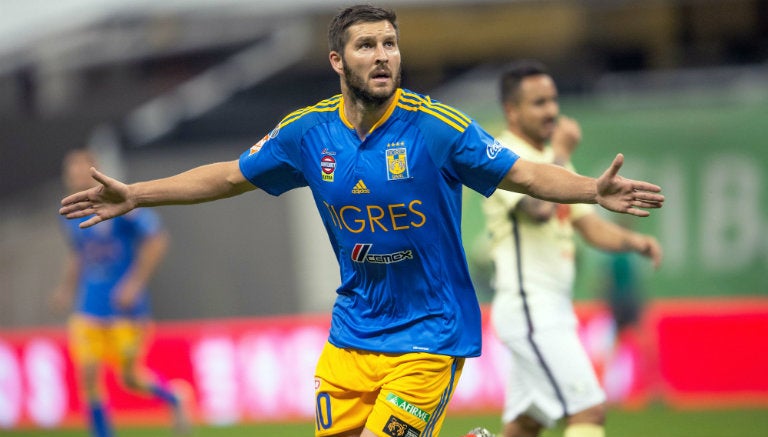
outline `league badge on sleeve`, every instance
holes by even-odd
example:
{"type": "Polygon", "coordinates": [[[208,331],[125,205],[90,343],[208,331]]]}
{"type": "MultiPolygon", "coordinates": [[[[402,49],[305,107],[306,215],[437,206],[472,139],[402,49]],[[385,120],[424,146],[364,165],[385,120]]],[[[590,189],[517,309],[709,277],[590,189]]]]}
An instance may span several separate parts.
{"type": "Polygon", "coordinates": [[[249,155],[252,155],[260,150],[267,141],[277,136],[280,130],[279,125],[273,129],[270,133],[266,135],[259,141],[251,147],[249,151],[249,155]]]}
{"type": "Polygon", "coordinates": [[[264,144],[269,138],[269,136],[265,135],[262,139],[252,146],[249,150],[249,155],[252,155],[257,152],[260,151],[264,144]]]}

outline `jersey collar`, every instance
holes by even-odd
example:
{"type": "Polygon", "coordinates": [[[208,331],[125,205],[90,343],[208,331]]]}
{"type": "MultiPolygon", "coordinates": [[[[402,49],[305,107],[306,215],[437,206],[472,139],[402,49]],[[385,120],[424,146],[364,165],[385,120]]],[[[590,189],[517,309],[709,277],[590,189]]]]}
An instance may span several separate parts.
{"type": "MultiPolygon", "coordinates": [[[[382,116],[371,128],[367,135],[369,135],[373,132],[380,126],[384,124],[390,117],[396,108],[397,104],[401,97],[402,93],[402,88],[398,88],[395,93],[394,98],[384,114],[382,116]]],[[[351,122],[349,122],[345,115],[344,110],[344,99],[342,95],[340,102],[339,109],[339,116],[344,125],[351,129],[355,129],[351,122]]]]}

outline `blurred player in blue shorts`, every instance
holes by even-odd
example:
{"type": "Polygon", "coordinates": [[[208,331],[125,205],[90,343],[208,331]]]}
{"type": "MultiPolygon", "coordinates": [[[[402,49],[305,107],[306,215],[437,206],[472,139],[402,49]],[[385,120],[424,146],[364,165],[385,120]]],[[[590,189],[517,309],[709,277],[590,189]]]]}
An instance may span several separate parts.
{"type": "Polygon", "coordinates": [[[91,173],[100,186],[62,199],[61,213],[69,218],[90,217],[80,225],[86,228],[143,206],[199,203],[239,195],[259,188],[274,196],[299,187],[309,186],[339,263],[340,277],[329,336],[318,363],[315,375],[316,436],[423,437],[439,435],[447,406],[460,375],[465,358],[481,354],[481,322],[479,305],[470,278],[461,241],[462,187],[467,186],[487,196],[498,188],[520,191],[560,202],[596,202],[611,210],[645,216],[643,208],[661,208],[664,199],[656,185],[620,178],[621,155],[600,179],[586,178],[556,166],[526,162],[504,147],[464,113],[423,95],[400,87],[401,67],[397,21],[393,11],[363,4],[342,10],[329,24],[329,61],[340,80],[341,93],[286,116],[274,129],[235,160],[205,165],[167,178],[127,185],[95,170],[91,173]]]}
{"type": "MultiPolygon", "coordinates": [[[[80,220],[61,220],[70,248],[62,280],[53,297],[59,308],[75,306],[68,323],[70,352],[78,372],[87,403],[89,422],[93,437],[105,437],[114,435],[109,418],[101,380],[102,366],[106,364],[114,367],[126,387],[134,391],[151,395],[165,401],[173,410],[177,430],[184,433],[188,426],[181,385],[172,389],[140,364],[149,326],[149,304],[146,286],[152,275],[165,256],[168,244],[168,236],[155,212],[147,209],[137,209],[117,219],[86,229],[78,227],[80,220]]],[[[94,186],[95,182],[90,176],[89,169],[96,164],[93,154],[86,150],[75,150],[68,153],[63,162],[63,180],[70,194],[94,186]]]]}

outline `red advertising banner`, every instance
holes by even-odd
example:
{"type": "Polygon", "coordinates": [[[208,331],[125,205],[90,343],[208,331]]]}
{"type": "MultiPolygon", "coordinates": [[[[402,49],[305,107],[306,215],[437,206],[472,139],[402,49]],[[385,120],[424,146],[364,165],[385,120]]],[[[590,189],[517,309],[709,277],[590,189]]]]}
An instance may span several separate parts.
{"type": "MultiPolygon", "coordinates": [[[[639,407],[653,396],[681,406],[734,405],[768,406],[768,299],[726,300],[698,302],[689,300],[652,302],[639,328],[617,338],[608,310],[598,303],[579,303],[577,310],[580,321],[580,335],[601,378],[610,402],[639,407]]],[[[157,324],[147,358],[148,367],[165,378],[188,380],[195,394],[194,417],[199,422],[222,425],[247,421],[311,420],[314,415],[313,374],[316,360],[327,337],[329,318],[320,315],[195,321],[157,324]]],[[[67,353],[63,327],[0,331],[0,428],[25,427],[83,426],[81,404],[74,369],[67,353]]],[[[449,409],[454,412],[500,411],[509,357],[493,334],[484,308],[484,356],[468,360],[449,409]]],[[[170,415],[160,402],[124,391],[116,382],[115,375],[108,372],[105,379],[109,401],[116,423],[164,423],[170,415]]]]}
{"type": "Polygon", "coordinates": [[[763,299],[741,300],[728,299],[693,302],[689,300],[669,301],[650,309],[646,322],[649,327],[653,327],[655,335],[653,352],[657,355],[657,370],[662,385],[660,389],[665,399],[679,406],[704,407],[711,405],[768,405],[768,302],[763,299]]]}

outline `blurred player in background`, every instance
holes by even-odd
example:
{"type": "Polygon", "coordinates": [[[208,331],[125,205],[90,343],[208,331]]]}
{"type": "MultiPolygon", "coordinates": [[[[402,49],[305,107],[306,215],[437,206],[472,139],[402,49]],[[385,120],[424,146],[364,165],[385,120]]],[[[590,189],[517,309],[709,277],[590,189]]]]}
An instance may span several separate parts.
{"type": "MultiPolygon", "coordinates": [[[[148,282],[166,254],[169,238],[156,213],[150,210],[137,209],[124,216],[88,229],[81,229],[78,225],[82,220],[61,220],[70,247],[62,280],[53,295],[54,304],[61,309],[74,307],[68,322],[70,351],[78,372],[87,403],[89,423],[94,437],[114,436],[101,381],[102,365],[112,365],[120,376],[122,383],[130,390],[159,398],[173,409],[176,431],[185,434],[189,426],[184,403],[188,394],[176,380],[169,386],[140,364],[149,323],[149,304],[146,287],[148,282]]],[[[68,153],[63,162],[63,180],[67,190],[73,193],[92,187],[96,184],[90,175],[90,168],[96,164],[94,155],[87,150],[79,149],[68,153]]]]}
{"type": "MultiPolygon", "coordinates": [[[[566,205],[538,199],[524,194],[498,190],[483,203],[495,267],[494,287],[496,291],[492,305],[492,323],[496,333],[512,354],[512,366],[502,419],[504,437],[537,437],[544,427],[551,427],[561,418],[567,418],[565,437],[599,437],[604,436],[605,396],[577,333],[577,322],[572,303],[575,272],[574,228],[590,246],[606,251],[635,252],[647,257],[658,267],[662,257],[662,249],[654,237],[630,231],[600,217],[591,205],[579,204],[566,205]]],[[[543,65],[534,61],[522,61],[511,66],[501,77],[501,97],[507,128],[498,138],[524,159],[542,163],[550,163],[573,171],[570,158],[581,139],[580,127],[575,121],[559,114],[558,93],[554,82],[543,65]]]]}
{"type": "Polygon", "coordinates": [[[315,375],[316,436],[438,436],[445,412],[466,358],[481,354],[480,312],[461,243],[461,197],[463,184],[487,196],[498,187],[566,202],[597,202],[609,209],[637,215],[649,215],[643,208],[661,208],[663,200],[656,185],[621,178],[617,173],[623,161],[620,155],[600,179],[586,178],[556,166],[520,160],[459,110],[400,87],[401,67],[397,21],[393,11],[362,4],[344,9],[333,19],[329,28],[329,61],[340,80],[341,94],[289,114],[266,136],[235,160],[205,165],[171,177],[127,185],[94,170],[92,174],[100,186],[63,199],[61,213],[70,218],[90,217],[80,225],[86,227],[122,215],[139,206],[199,203],[238,195],[259,188],[274,196],[305,185],[310,188],[339,263],[341,283],[333,309],[329,337],[318,362],[315,375]]]}
{"type": "MultiPolygon", "coordinates": [[[[639,281],[635,260],[630,252],[616,252],[611,254],[605,265],[606,272],[605,299],[609,307],[615,327],[616,343],[619,343],[623,335],[635,328],[640,320],[643,309],[643,296],[639,281]]],[[[616,219],[617,224],[628,229],[632,228],[633,222],[626,219],[630,216],[620,215],[616,219]]]]}

